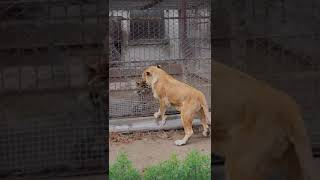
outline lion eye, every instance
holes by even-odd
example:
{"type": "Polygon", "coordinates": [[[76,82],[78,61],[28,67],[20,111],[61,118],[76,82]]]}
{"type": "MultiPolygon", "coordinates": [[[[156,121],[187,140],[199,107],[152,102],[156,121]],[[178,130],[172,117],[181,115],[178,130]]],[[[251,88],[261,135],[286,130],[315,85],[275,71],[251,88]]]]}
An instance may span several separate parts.
{"type": "Polygon", "coordinates": [[[152,74],[150,72],[146,72],[146,75],[149,76],[152,74]]]}

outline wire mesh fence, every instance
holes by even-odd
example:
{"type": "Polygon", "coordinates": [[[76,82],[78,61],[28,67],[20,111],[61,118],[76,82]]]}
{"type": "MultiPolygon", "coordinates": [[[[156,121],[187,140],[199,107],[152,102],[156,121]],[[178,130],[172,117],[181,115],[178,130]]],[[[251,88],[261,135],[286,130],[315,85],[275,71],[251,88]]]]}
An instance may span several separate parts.
{"type": "MultiPolygon", "coordinates": [[[[37,175],[66,175],[99,172],[106,172],[106,166],[106,102],[103,92],[106,93],[106,88],[102,88],[97,81],[88,86],[88,82],[93,78],[89,75],[91,65],[100,61],[106,61],[105,53],[103,48],[107,25],[107,15],[106,2],[102,0],[88,1],[87,3],[66,1],[27,1],[4,1],[0,3],[0,59],[0,97],[0,179],[10,176],[37,175]]],[[[31,179],[39,179],[35,177],[31,179]]]]}
{"type": "MultiPolygon", "coordinates": [[[[110,1],[109,6],[110,29],[109,36],[110,53],[109,86],[109,118],[131,117],[148,116],[157,111],[158,105],[151,93],[142,95],[135,93],[137,87],[135,82],[140,79],[143,69],[151,65],[160,64],[164,70],[178,79],[192,85],[202,91],[205,95],[209,104],[211,99],[211,72],[210,13],[210,1],[204,0],[197,1],[191,0],[165,0],[161,1],[145,0],[141,0],[129,1],[122,0],[118,1],[110,1]]],[[[170,109],[167,113],[175,113],[174,109],[170,109]]]]}
{"type": "MultiPolygon", "coordinates": [[[[283,2],[272,2],[265,4],[261,3],[243,4],[234,7],[230,16],[232,22],[228,25],[216,27],[213,33],[213,47],[214,51],[213,55],[217,61],[221,61],[229,65],[247,73],[259,79],[266,81],[275,87],[283,90],[295,99],[301,107],[306,125],[309,130],[314,148],[320,148],[320,136],[319,121],[320,115],[319,110],[320,90],[319,92],[320,83],[319,79],[320,73],[320,65],[318,60],[320,56],[318,49],[319,45],[319,36],[318,32],[320,28],[316,18],[311,13],[311,6],[301,5],[302,9],[295,11],[297,7],[294,2],[287,4],[283,2]],[[281,27],[275,29],[274,27],[281,27]]],[[[225,17],[222,4],[216,3],[215,8],[216,16],[219,22],[224,21],[218,17],[225,17]]]]}

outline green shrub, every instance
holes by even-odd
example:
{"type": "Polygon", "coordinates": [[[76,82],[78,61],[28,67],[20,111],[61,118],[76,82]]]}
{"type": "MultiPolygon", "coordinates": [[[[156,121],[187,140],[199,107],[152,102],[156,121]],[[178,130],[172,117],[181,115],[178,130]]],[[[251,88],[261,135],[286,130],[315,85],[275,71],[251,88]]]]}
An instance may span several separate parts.
{"type": "Polygon", "coordinates": [[[180,162],[178,159],[176,154],[173,154],[169,160],[162,162],[158,165],[156,165],[146,168],[144,174],[144,179],[147,180],[176,180],[180,179],[179,176],[180,166],[180,162]]]}
{"type": "Polygon", "coordinates": [[[136,169],[132,166],[132,162],[128,160],[128,156],[124,153],[120,153],[115,164],[111,166],[110,171],[110,180],[135,180],[139,179],[150,180],[207,180],[211,179],[211,165],[210,156],[201,154],[197,151],[193,150],[194,151],[189,152],[184,160],[181,161],[178,159],[176,154],[173,154],[170,159],[162,162],[157,165],[151,166],[145,169],[143,176],[143,178],[136,169]]]}
{"type": "Polygon", "coordinates": [[[158,165],[152,166],[146,169],[144,173],[144,179],[147,180],[207,180],[211,179],[211,164],[209,156],[202,155],[197,151],[192,151],[188,153],[184,161],[178,161],[176,154],[172,155],[170,159],[161,163],[158,165]]]}
{"type": "Polygon", "coordinates": [[[197,151],[191,151],[187,156],[181,166],[181,169],[183,169],[182,179],[189,179],[202,180],[206,180],[211,179],[211,161],[209,157],[210,156],[202,155],[197,151]]]}
{"type": "Polygon", "coordinates": [[[127,154],[123,153],[125,152],[120,152],[115,163],[110,168],[109,175],[109,179],[112,180],[140,180],[141,178],[141,176],[138,171],[133,166],[131,161],[129,161],[127,154]]]}

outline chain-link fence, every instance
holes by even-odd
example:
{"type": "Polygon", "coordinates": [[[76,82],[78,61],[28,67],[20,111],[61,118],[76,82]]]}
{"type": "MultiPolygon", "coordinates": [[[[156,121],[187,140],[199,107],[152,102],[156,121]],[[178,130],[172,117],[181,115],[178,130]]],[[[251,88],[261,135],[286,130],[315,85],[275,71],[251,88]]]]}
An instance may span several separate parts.
{"type": "Polygon", "coordinates": [[[97,88],[99,83],[96,81],[88,86],[88,82],[92,79],[89,66],[104,59],[103,41],[106,37],[107,19],[106,1],[99,0],[83,2],[67,1],[38,1],[19,0],[15,1],[0,1],[0,97],[0,180],[6,176],[27,175],[35,174],[40,175],[65,175],[106,171],[106,127],[107,119],[105,115],[105,106],[106,102],[103,98],[103,89],[97,88]]]}
{"type": "Polygon", "coordinates": [[[275,87],[283,90],[296,99],[302,110],[306,124],[311,136],[314,147],[320,148],[320,125],[319,121],[320,117],[319,109],[320,105],[320,66],[319,62],[320,54],[318,49],[320,44],[320,37],[318,33],[320,29],[318,17],[313,13],[317,6],[310,6],[305,2],[299,5],[295,2],[286,3],[285,1],[263,1],[259,3],[250,2],[246,3],[236,3],[233,7],[231,15],[227,16],[222,1],[218,0],[214,6],[216,21],[219,26],[215,26],[213,33],[213,55],[217,61],[220,61],[247,73],[259,79],[266,81],[275,87]]]}
{"type": "MultiPolygon", "coordinates": [[[[141,77],[143,69],[150,65],[160,64],[164,70],[168,72],[176,78],[190,84],[202,91],[205,95],[210,106],[211,102],[211,71],[210,16],[210,0],[163,0],[159,1],[155,0],[113,0],[109,2],[109,16],[110,20],[109,25],[110,29],[109,36],[110,55],[109,84],[109,118],[131,117],[148,116],[157,111],[158,103],[153,97],[151,93],[141,96],[136,93],[136,83],[141,77]]],[[[168,113],[176,113],[172,108],[168,113]]]]}

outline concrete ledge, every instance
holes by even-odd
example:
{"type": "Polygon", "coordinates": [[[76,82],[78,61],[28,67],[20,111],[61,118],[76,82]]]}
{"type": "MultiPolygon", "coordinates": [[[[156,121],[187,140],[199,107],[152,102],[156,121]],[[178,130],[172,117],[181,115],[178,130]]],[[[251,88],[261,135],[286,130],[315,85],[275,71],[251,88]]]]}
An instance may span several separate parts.
{"type": "MultiPolygon", "coordinates": [[[[167,121],[164,127],[160,128],[158,124],[156,122],[154,117],[146,117],[132,118],[114,119],[110,119],[109,122],[109,132],[129,133],[137,131],[148,131],[165,130],[178,129],[182,129],[183,127],[181,122],[180,115],[171,115],[167,117],[167,121]]],[[[193,126],[199,126],[201,125],[200,120],[199,118],[195,118],[193,122],[193,126]]],[[[209,113],[209,116],[211,116],[211,113],[209,113]]]]}

